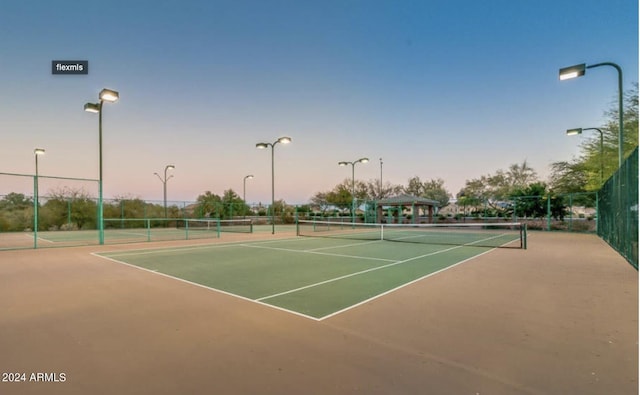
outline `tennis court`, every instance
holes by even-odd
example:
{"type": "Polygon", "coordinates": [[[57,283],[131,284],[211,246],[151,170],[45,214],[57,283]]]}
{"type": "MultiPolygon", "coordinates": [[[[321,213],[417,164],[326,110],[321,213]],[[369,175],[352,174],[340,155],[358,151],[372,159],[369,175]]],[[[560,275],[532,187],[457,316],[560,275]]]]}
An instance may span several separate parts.
{"type": "Polygon", "coordinates": [[[300,237],[288,239],[174,248],[149,249],[99,254],[105,258],[206,287],[314,319],[323,319],[487,252],[496,247],[520,247],[522,243],[519,224],[515,233],[512,229],[515,225],[459,227],[391,226],[382,237],[383,226],[378,225],[325,223],[321,222],[302,222],[298,229],[298,235],[321,237],[300,237]]]}
{"type": "MultiPolygon", "coordinates": [[[[637,393],[638,282],[636,270],[595,235],[536,232],[530,238],[527,249],[453,245],[356,239],[353,229],[327,233],[352,237],[297,237],[293,231],[279,227],[275,235],[260,228],[254,233],[223,233],[221,238],[118,245],[2,251],[0,257],[0,342],[2,372],[65,374],[65,382],[0,382],[1,394],[45,393],[52,394],[122,393],[127,394],[225,393],[232,394],[418,394],[488,394],[511,395],[637,393]]],[[[376,237],[365,231],[361,238],[376,237]]],[[[404,237],[389,231],[387,236],[404,237]]]]}
{"type": "MultiPolygon", "coordinates": [[[[225,232],[234,233],[253,233],[253,225],[251,220],[238,219],[234,220],[204,219],[178,219],[153,218],[149,219],[104,219],[104,244],[116,244],[146,242],[178,240],[190,240],[219,238],[221,233],[225,232]]],[[[96,228],[91,230],[39,231],[36,235],[33,231],[21,232],[8,232],[0,233],[0,249],[33,248],[36,241],[39,247],[61,247],[98,244],[100,234],[96,228]]]]}

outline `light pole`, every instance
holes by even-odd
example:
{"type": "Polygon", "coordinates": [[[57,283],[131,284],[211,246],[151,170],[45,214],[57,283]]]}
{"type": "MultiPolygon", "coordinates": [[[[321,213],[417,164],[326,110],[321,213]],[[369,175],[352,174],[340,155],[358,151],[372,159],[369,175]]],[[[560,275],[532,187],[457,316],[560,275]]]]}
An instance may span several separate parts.
{"type": "Polygon", "coordinates": [[[38,217],[39,201],[38,178],[39,175],[38,170],[38,156],[44,154],[45,150],[41,148],[34,148],[35,163],[35,167],[34,190],[34,249],[37,248],[37,243],[38,235],[37,237],[38,227],[38,217]]]}
{"type": "Polygon", "coordinates": [[[344,166],[351,165],[352,167],[352,222],[355,222],[355,165],[358,163],[366,163],[370,160],[368,158],[364,157],[352,162],[344,161],[339,162],[338,165],[340,166],[344,166]]]}
{"type": "Polygon", "coordinates": [[[175,165],[166,165],[164,169],[164,179],[160,177],[159,173],[154,173],[160,180],[163,184],[164,206],[164,212],[165,220],[167,217],[167,183],[168,179],[172,178],[174,176],[172,175],[167,178],[167,171],[170,169],[175,169],[175,165]]]}
{"type": "Polygon", "coordinates": [[[99,186],[98,209],[99,245],[104,244],[104,229],[103,206],[103,171],[102,148],[102,109],[104,101],[111,102],[116,102],[119,98],[119,92],[108,89],[103,89],[99,94],[99,103],[87,103],[83,106],[85,111],[99,114],[99,186]]]}
{"type": "Polygon", "coordinates": [[[380,160],[380,198],[382,198],[383,192],[383,176],[382,178],[383,170],[383,162],[381,157],[380,160]]]}
{"type": "Polygon", "coordinates": [[[582,133],[582,131],[589,130],[594,130],[599,132],[600,136],[600,187],[603,183],[603,160],[604,156],[603,151],[603,133],[601,129],[597,128],[576,128],[574,129],[569,129],[566,131],[566,135],[569,136],[577,135],[582,133]]]}
{"type": "Polygon", "coordinates": [[[619,162],[619,167],[622,165],[624,152],[623,151],[624,140],[623,135],[623,82],[622,84],[623,74],[621,67],[615,63],[607,62],[591,65],[581,64],[563,68],[559,70],[559,79],[564,80],[579,77],[585,75],[586,69],[604,66],[610,66],[615,68],[618,73],[618,96],[619,118],[619,134],[618,138],[619,142],[618,152],[619,162]]]}
{"type": "Polygon", "coordinates": [[[291,142],[291,137],[281,137],[277,139],[274,143],[266,143],[262,142],[256,144],[256,148],[261,149],[265,149],[271,146],[271,158],[272,180],[272,197],[271,214],[272,230],[272,234],[275,234],[275,224],[274,205],[275,201],[274,186],[274,178],[275,180],[274,171],[274,151],[275,145],[279,143],[283,144],[287,144],[291,142]]]}
{"type": "Polygon", "coordinates": [[[247,207],[246,200],[246,181],[247,179],[251,179],[255,176],[251,175],[246,175],[243,180],[243,203],[245,206],[243,209],[243,213],[246,212],[246,205],[247,207]]]}

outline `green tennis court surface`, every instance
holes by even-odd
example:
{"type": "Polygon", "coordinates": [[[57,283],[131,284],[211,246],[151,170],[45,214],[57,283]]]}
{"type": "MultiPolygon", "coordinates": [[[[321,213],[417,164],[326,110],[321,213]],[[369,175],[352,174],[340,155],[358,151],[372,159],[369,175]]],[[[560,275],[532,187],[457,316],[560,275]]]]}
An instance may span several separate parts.
{"type": "Polygon", "coordinates": [[[361,240],[299,237],[288,239],[174,248],[138,250],[97,254],[103,257],[182,280],[315,319],[324,319],[390,291],[490,251],[492,247],[461,245],[456,246],[403,243],[380,240],[361,240]]]}

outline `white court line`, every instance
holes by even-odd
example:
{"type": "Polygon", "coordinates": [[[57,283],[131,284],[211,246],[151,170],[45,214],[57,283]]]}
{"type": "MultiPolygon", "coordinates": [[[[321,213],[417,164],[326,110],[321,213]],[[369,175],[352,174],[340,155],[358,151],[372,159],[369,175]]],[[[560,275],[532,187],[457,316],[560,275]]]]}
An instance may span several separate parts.
{"type": "MultiPolygon", "coordinates": [[[[122,264],[130,267],[166,277],[222,294],[240,299],[246,301],[256,303],[266,307],[293,314],[298,316],[316,321],[321,321],[362,305],[366,303],[424,279],[469,261],[494,250],[494,248],[456,263],[434,272],[367,299],[343,309],[319,318],[307,315],[293,310],[289,310],[278,306],[263,302],[263,300],[309,288],[326,283],[380,269],[408,262],[417,259],[464,247],[465,245],[457,246],[404,260],[352,274],[310,285],[293,290],[269,296],[256,299],[252,299],[210,287],[149,269],[138,266],[114,259],[108,256],[100,255],[105,253],[99,253],[93,252],[92,255],[114,262],[122,264]]],[[[243,242],[229,242],[231,243],[214,245],[174,248],[132,250],[140,254],[162,252],[167,252],[208,248],[226,247],[240,245],[250,246],[243,242]]],[[[265,241],[256,241],[256,244],[265,244],[283,241],[293,241],[300,240],[303,238],[290,238],[265,241]]],[[[314,253],[313,251],[295,250],[290,250],[296,252],[314,253]]],[[[513,241],[503,244],[506,245],[513,241]]]]}
{"type": "Polygon", "coordinates": [[[386,268],[401,264],[422,258],[435,255],[452,250],[463,247],[464,246],[457,246],[414,257],[399,261],[395,261],[389,264],[357,272],[309,285],[295,289],[264,297],[258,299],[256,300],[260,301],[291,293],[329,283],[351,277],[386,268]]]}
{"type": "Polygon", "coordinates": [[[388,262],[396,262],[396,260],[382,258],[368,257],[352,255],[340,254],[320,252],[313,250],[302,250],[262,246],[246,244],[246,245],[241,244],[241,246],[252,248],[266,249],[296,253],[311,254],[347,258],[351,258],[363,260],[370,260],[388,262]]]}
{"type": "MultiPolygon", "coordinates": [[[[217,244],[197,245],[174,247],[153,247],[124,251],[115,251],[111,252],[107,251],[103,252],[98,252],[95,254],[106,254],[110,256],[122,256],[145,255],[159,253],[167,253],[205,249],[213,249],[230,247],[248,243],[245,241],[237,241],[233,242],[229,242],[217,244]]],[[[288,239],[283,239],[260,241],[255,241],[256,244],[265,244],[283,241],[295,241],[300,240],[295,238],[286,238],[288,239]]]]}
{"type": "Polygon", "coordinates": [[[495,248],[484,252],[473,256],[451,265],[443,268],[437,271],[433,272],[421,277],[379,294],[355,304],[347,307],[343,309],[327,315],[320,318],[317,320],[321,321],[355,308],[376,299],[389,294],[403,288],[427,278],[431,276],[435,275],[459,265],[474,259],[490,252],[494,250],[495,248]]]}
{"type": "MultiPolygon", "coordinates": [[[[39,236],[36,238],[40,241],[50,243],[56,243],[52,240],[46,239],[40,236],[39,236]]],[[[32,233],[30,234],[25,234],[26,237],[32,240],[34,239],[34,234],[32,233]]]]}
{"type": "Polygon", "coordinates": [[[152,269],[148,269],[121,261],[105,256],[99,255],[99,253],[92,253],[90,254],[106,260],[131,267],[140,270],[172,279],[188,284],[209,290],[218,293],[250,302],[256,303],[266,307],[282,311],[316,321],[319,321],[319,319],[296,311],[290,310],[249,298],[217,289],[201,284],[167,274],[152,269]]]}
{"type": "Polygon", "coordinates": [[[382,241],[383,240],[377,240],[373,241],[364,242],[348,244],[337,246],[323,247],[304,250],[310,252],[314,251],[318,251],[328,249],[343,248],[348,247],[365,245],[369,244],[378,243],[382,241]]]}

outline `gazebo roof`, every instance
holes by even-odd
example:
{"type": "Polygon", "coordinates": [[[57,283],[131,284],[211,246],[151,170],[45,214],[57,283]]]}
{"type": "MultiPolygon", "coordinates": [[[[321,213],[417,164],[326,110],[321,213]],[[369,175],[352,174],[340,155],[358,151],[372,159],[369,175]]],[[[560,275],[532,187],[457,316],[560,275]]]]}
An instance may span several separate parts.
{"type": "Polygon", "coordinates": [[[406,194],[402,194],[397,196],[384,199],[377,201],[377,206],[390,206],[411,205],[434,206],[440,206],[438,201],[406,194]]]}

